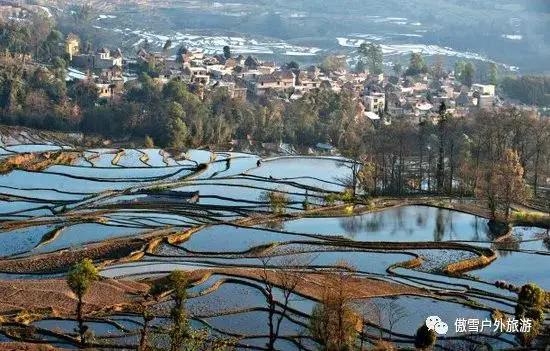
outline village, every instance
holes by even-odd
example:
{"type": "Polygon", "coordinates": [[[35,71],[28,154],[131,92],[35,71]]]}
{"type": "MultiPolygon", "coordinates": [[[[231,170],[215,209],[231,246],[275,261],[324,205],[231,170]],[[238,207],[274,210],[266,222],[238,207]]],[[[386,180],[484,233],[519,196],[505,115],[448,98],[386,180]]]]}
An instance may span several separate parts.
{"type": "MultiPolygon", "coordinates": [[[[438,79],[428,72],[411,77],[406,77],[384,74],[371,74],[367,68],[358,72],[342,68],[327,70],[315,65],[300,67],[294,62],[280,66],[272,61],[262,61],[253,56],[231,56],[229,47],[224,47],[224,53],[210,55],[199,49],[179,49],[176,55],[169,56],[164,52],[154,52],[141,49],[134,55],[125,55],[118,49],[101,48],[93,52],[83,53],[80,41],[75,35],[69,35],[66,41],[66,53],[71,57],[67,80],[92,80],[97,87],[100,98],[116,101],[124,94],[126,83],[130,84],[144,71],[142,67],[155,68],[155,80],[163,85],[176,78],[193,87],[191,91],[203,98],[206,91],[222,89],[232,98],[244,101],[248,98],[274,97],[286,100],[297,100],[313,90],[328,89],[334,92],[352,91],[360,102],[356,117],[370,120],[375,128],[381,123],[391,124],[392,115],[406,118],[418,123],[424,120],[436,121],[439,114],[439,108],[444,102],[448,113],[455,117],[464,117],[474,109],[491,109],[501,106],[510,106],[510,102],[502,100],[497,96],[495,84],[473,84],[469,87],[456,79],[453,71],[444,74],[438,79]]],[[[346,56],[334,56],[334,60],[346,61],[346,56]]],[[[529,111],[536,115],[536,109],[523,106],[529,111]]]]}

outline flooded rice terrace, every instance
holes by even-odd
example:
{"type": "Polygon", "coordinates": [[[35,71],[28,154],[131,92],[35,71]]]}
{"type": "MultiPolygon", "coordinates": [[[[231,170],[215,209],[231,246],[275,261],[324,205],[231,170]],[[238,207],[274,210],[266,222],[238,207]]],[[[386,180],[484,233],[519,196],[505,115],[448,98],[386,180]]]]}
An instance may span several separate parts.
{"type": "MultiPolygon", "coordinates": [[[[326,200],[344,190],[351,173],[351,160],[334,157],[278,157],[265,159],[245,153],[192,150],[178,153],[155,149],[78,149],[42,135],[4,130],[1,138],[0,213],[0,279],[6,281],[45,281],[63,276],[73,254],[94,258],[104,279],[151,281],[180,268],[198,277],[189,290],[187,306],[194,328],[206,328],[215,336],[233,339],[238,348],[265,350],[269,335],[266,285],[258,271],[296,270],[284,262],[301,262],[300,271],[308,285],[293,292],[287,308],[283,308],[286,294],[276,286],[274,295],[278,302],[275,313],[283,316],[276,348],[282,350],[314,350],[318,346],[308,334],[309,319],[327,281],[322,277],[346,270],[353,275],[354,304],[361,310],[374,305],[379,315],[365,314],[364,342],[371,345],[384,338],[399,346],[413,348],[415,332],[429,315],[438,315],[450,325],[448,334],[437,338],[436,349],[451,350],[460,345],[490,345],[493,350],[518,347],[514,333],[456,333],[454,323],[457,318],[489,319],[497,311],[512,318],[517,296],[513,288],[501,290],[494,282],[503,280],[516,287],[531,281],[550,290],[550,257],[543,238],[549,234],[543,229],[524,227],[514,229],[510,246],[496,242],[484,218],[449,209],[417,205],[395,206],[395,202],[378,202],[375,210],[356,205],[353,212],[343,210],[343,202],[326,200]],[[479,269],[451,275],[448,267],[460,261],[486,259],[491,263],[479,269]],[[268,196],[274,193],[286,195],[284,208],[276,211],[268,196]]],[[[87,324],[98,346],[137,349],[144,321],[142,315],[129,308],[90,309],[87,324]]],[[[70,314],[56,313],[54,309],[34,316],[26,333],[15,332],[24,325],[0,326],[0,340],[22,340],[49,343],[61,348],[76,348],[76,321],[70,314]]],[[[150,327],[162,342],[162,333],[170,326],[168,300],[154,305],[157,314],[150,327]]],[[[8,294],[0,297],[3,314],[17,306],[8,294]]]]}

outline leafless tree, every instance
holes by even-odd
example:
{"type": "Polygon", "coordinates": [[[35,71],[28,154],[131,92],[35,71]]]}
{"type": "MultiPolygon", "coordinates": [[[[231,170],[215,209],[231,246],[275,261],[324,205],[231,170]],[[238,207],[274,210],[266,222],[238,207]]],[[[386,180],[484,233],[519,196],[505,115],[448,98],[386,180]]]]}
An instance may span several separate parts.
{"type": "Polygon", "coordinates": [[[279,336],[281,324],[288,314],[290,304],[300,282],[303,282],[304,277],[307,272],[307,267],[313,262],[314,258],[311,254],[299,253],[290,250],[286,252],[280,252],[275,256],[257,256],[261,263],[260,278],[265,289],[268,312],[269,342],[267,346],[269,350],[274,350],[274,346],[279,336]],[[281,293],[280,299],[277,299],[277,288],[281,293]],[[281,310],[277,314],[277,306],[280,305],[281,310]]]}

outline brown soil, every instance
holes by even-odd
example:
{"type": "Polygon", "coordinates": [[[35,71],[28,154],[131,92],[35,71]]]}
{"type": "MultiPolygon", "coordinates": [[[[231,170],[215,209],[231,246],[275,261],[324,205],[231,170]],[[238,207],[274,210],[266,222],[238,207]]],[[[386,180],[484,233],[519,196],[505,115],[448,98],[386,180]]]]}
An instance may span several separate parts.
{"type": "MultiPolygon", "coordinates": [[[[74,316],[77,300],[75,295],[71,292],[64,279],[49,279],[47,280],[34,280],[0,281],[0,313],[8,313],[23,310],[46,310],[51,308],[57,316],[74,316]]],[[[130,304],[137,301],[139,294],[148,291],[149,285],[127,280],[103,280],[94,283],[84,300],[86,313],[110,307],[130,304]]]]}
{"type": "Polygon", "coordinates": [[[93,260],[99,260],[118,259],[129,256],[134,252],[142,249],[146,242],[138,239],[110,242],[90,245],[85,249],[74,251],[64,251],[48,254],[32,257],[17,259],[0,260],[0,271],[10,273],[43,273],[61,271],[68,269],[71,265],[85,258],[89,258],[93,260]]]}
{"type": "MultiPolygon", "coordinates": [[[[430,293],[426,290],[373,279],[354,277],[346,280],[346,292],[351,298],[356,299],[384,296],[388,296],[408,294],[413,295],[429,295],[430,293]]],[[[296,291],[305,296],[319,300],[321,299],[327,285],[334,281],[334,275],[327,273],[310,273],[303,275],[296,291]]],[[[234,275],[259,280],[261,280],[264,274],[263,270],[259,269],[216,269],[215,273],[234,275]]],[[[275,283],[279,280],[278,276],[268,271],[267,277],[275,283]]]]}
{"type": "Polygon", "coordinates": [[[0,350],[5,351],[53,351],[60,350],[50,345],[42,344],[38,344],[19,342],[7,342],[3,343],[0,343],[0,350]]]}
{"type": "Polygon", "coordinates": [[[80,155],[78,152],[70,152],[60,151],[58,152],[30,153],[18,154],[4,159],[0,165],[0,174],[4,174],[8,173],[14,169],[21,169],[31,171],[40,171],[45,169],[51,165],[57,164],[58,165],[68,165],[73,163],[80,155]]]}

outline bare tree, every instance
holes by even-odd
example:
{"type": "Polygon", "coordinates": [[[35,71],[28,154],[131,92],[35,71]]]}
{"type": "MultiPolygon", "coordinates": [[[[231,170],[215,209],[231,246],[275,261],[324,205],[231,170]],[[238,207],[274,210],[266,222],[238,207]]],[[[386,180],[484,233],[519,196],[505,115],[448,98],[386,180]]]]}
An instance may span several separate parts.
{"type": "Polygon", "coordinates": [[[392,340],[393,331],[398,322],[407,316],[406,309],[402,306],[394,299],[384,299],[379,301],[369,300],[364,300],[358,303],[355,308],[357,312],[361,315],[363,327],[362,331],[363,335],[361,339],[361,349],[362,351],[363,340],[366,335],[366,327],[370,324],[375,324],[379,330],[379,338],[382,342],[384,338],[384,330],[386,325],[389,332],[388,339],[392,340]]]}
{"type": "Polygon", "coordinates": [[[336,265],[334,272],[327,273],[324,278],[324,290],[322,294],[322,302],[315,307],[312,313],[310,325],[310,333],[314,340],[321,344],[323,350],[343,350],[351,348],[355,341],[358,333],[362,329],[360,317],[353,308],[352,301],[352,293],[353,267],[346,262],[341,262],[336,265]]]}
{"type": "Polygon", "coordinates": [[[275,344],[279,336],[281,324],[288,314],[289,306],[300,282],[302,282],[307,271],[307,267],[314,259],[311,255],[304,253],[299,254],[291,251],[280,253],[276,256],[257,256],[261,263],[261,268],[260,277],[264,287],[266,295],[266,301],[268,308],[268,321],[269,333],[268,350],[274,350],[275,344]],[[281,292],[279,301],[277,298],[277,288],[281,292]],[[278,304],[282,310],[277,312],[278,304]]]}

